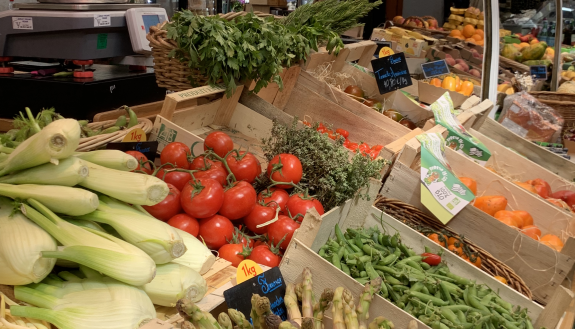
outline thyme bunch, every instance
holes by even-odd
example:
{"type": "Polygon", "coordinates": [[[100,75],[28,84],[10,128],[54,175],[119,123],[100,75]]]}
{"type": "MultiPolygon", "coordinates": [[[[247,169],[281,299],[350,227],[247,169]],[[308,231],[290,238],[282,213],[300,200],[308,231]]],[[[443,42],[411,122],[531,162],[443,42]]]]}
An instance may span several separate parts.
{"type": "Polygon", "coordinates": [[[264,154],[269,162],[276,154],[287,153],[297,156],[302,163],[303,175],[299,185],[309,190],[310,195],[314,195],[322,204],[326,211],[341,204],[356,195],[361,188],[369,186],[369,178],[379,178],[384,164],[383,160],[372,160],[367,156],[356,154],[350,159],[348,150],[342,147],[343,139],[334,142],[328,138],[326,134],[321,134],[316,131],[317,125],[312,128],[297,129],[297,118],[291,126],[286,126],[274,121],[271,133],[272,137],[262,140],[264,154]]]}

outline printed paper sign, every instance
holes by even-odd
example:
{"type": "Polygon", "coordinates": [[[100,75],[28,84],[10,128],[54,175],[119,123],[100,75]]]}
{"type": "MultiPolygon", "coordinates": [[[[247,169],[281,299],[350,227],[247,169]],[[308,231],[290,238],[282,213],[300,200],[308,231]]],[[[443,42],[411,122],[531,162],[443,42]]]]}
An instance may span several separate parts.
{"type": "Polygon", "coordinates": [[[236,280],[237,284],[239,284],[259,275],[264,272],[258,264],[251,260],[244,260],[237,266],[236,280]]]}
{"type": "Polygon", "coordinates": [[[157,153],[161,152],[166,145],[172,142],[181,142],[190,147],[193,147],[194,154],[201,154],[204,152],[203,145],[204,140],[196,135],[191,133],[167,119],[157,115],[154,125],[150,134],[150,141],[158,141],[157,153]]]}
{"type": "Polygon", "coordinates": [[[94,14],[94,27],[100,27],[107,26],[111,26],[111,19],[110,14],[94,14]]]}
{"type": "Polygon", "coordinates": [[[12,21],[13,29],[33,30],[33,21],[32,17],[12,17],[12,21]]]}
{"type": "Polygon", "coordinates": [[[530,73],[532,77],[536,80],[547,80],[548,76],[547,66],[545,65],[532,65],[534,66],[530,66],[530,73]]]}
{"type": "Polygon", "coordinates": [[[452,171],[444,155],[444,146],[445,142],[441,134],[435,133],[416,135],[421,144],[421,201],[442,223],[446,224],[460,211],[475,198],[472,192],[457,177],[452,171]]]}
{"type": "Polygon", "coordinates": [[[427,63],[422,63],[421,66],[423,73],[425,78],[431,78],[436,76],[440,76],[445,74],[449,74],[450,72],[449,68],[445,60],[443,59],[444,60],[440,60],[427,63]]]}
{"type": "Polygon", "coordinates": [[[383,94],[412,85],[412,82],[405,57],[404,53],[394,54],[380,58],[371,61],[380,94],[383,94]]]}

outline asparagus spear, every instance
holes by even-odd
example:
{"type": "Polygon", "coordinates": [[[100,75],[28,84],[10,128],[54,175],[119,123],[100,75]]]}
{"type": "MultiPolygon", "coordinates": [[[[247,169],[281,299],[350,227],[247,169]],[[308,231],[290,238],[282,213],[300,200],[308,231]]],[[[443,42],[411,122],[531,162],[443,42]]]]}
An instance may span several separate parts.
{"type": "Polygon", "coordinates": [[[262,297],[254,293],[251,300],[252,304],[251,316],[254,327],[254,329],[266,329],[265,322],[265,317],[271,313],[271,307],[269,299],[266,297],[262,297]]]}
{"type": "Polygon", "coordinates": [[[218,318],[218,322],[223,329],[233,329],[233,326],[230,317],[225,313],[223,312],[219,314],[218,318]]]}
{"type": "Polygon", "coordinates": [[[364,289],[360,297],[359,303],[357,309],[357,313],[359,324],[359,329],[367,329],[368,326],[369,312],[370,305],[373,299],[374,294],[380,290],[381,288],[382,281],[381,277],[377,277],[377,278],[366,284],[364,289]]]}
{"type": "Polygon", "coordinates": [[[294,326],[291,322],[287,321],[283,321],[279,326],[278,329],[298,329],[298,327],[294,326]]]}
{"type": "Polygon", "coordinates": [[[238,329],[253,329],[253,328],[249,321],[245,318],[244,314],[234,309],[228,309],[228,312],[229,316],[237,326],[238,329]]]}
{"type": "Polygon", "coordinates": [[[303,284],[304,283],[300,282],[295,285],[295,292],[297,296],[297,300],[301,302],[302,300],[303,288],[303,284]]]}
{"type": "Polygon", "coordinates": [[[346,325],[344,321],[343,310],[343,297],[344,287],[339,287],[334,291],[332,311],[333,317],[333,329],[346,329],[346,325]]]}
{"type": "Polygon", "coordinates": [[[314,319],[310,318],[303,318],[302,322],[301,329],[313,329],[314,327],[314,319]]]}
{"type": "Polygon", "coordinates": [[[323,329],[323,325],[322,320],[323,320],[323,316],[329,305],[332,301],[334,296],[334,291],[330,288],[326,288],[320,297],[320,299],[314,306],[313,313],[314,311],[314,329],[323,329]]]}
{"type": "Polygon", "coordinates": [[[301,318],[302,316],[297,302],[297,298],[294,285],[292,283],[288,283],[286,287],[286,294],[284,298],[284,303],[286,307],[288,314],[288,319],[295,321],[299,325],[301,325],[301,318]]]}
{"type": "Polygon", "coordinates": [[[312,275],[310,269],[306,267],[303,271],[303,279],[302,302],[302,316],[305,318],[313,318],[313,309],[314,303],[312,295],[312,275]]]}
{"type": "Polygon", "coordinates": [[[265,317],[266,328],[269,329],[278,329],[282,322],[281,318],[277,315],[272,313],[265,317]]]}
{"type": "Polygon", "coordinates": [[[183,298],[178,301],[176,307],[178,311],[182,317],[187,320],[191,320],[192,324],[196,327],[208,329],[222,329],[214,317],[208,312],[203,311],[189,299],[183,298]]]}
{"type": "Polygon", "coordinates": [[[355,307],[354,299],[352,295],[348,290],[344,290],[343,297],[343,307],[345,314],[345,323],[347,329],[358,329],[359,327],[358,317],[356,312],[355,307]]]}

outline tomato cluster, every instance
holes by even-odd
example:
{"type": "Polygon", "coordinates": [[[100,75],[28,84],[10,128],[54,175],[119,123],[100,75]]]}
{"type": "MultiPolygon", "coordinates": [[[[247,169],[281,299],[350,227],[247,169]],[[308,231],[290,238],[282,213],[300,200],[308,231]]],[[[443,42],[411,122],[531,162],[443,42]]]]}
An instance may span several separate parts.
{"type": "Polygon", "coordinates": [[[188,146],[182,143],[174,142],[165,146],[160,155],[161,166],[157,168],[141,153],[134,151],[128,151],[139,160],[140,166],[134,171],[155,176],[165,181],[170,189],[169,195],[157,205],[143,207],[154,217],[202,239],[206,245],[235,266],[245,258],[270,267],[278,266],[281,259],[281,250],[285,250],[308,209],[314,208],[321,214],[325,213],[322,204],[297,185],[303,177],[301,161],[295,156],[290,154],[278,154],[267,165],[266,172],[262,174],[262,166],[256,157],[251,152],[235,150],[231,138],[225,133],[217,131],[209,134],[204,141],[204,153],[198,156],[193,156],[188,146]],[[258,177],[271,183],[258,193],[253,185],[258,177]]]}
{"type": "MultiPolygon", "coordinates": [[[[339,138],[343,138],[344,140],[343,146],[348,149],[354,152],[359,152],[364,155],[369,155],[371,159],[375,159],[380,153],[384,146],[382,145],[375,145],[370,147],[367,143],[363,142],[358,143],[352,142],[348,139],[349,135],[349,131],[339,128],[335,129],[335,131],[327,128],[323,123],[319,123],[317,131],[323,134],[327,134],[329,138],[335,140],[339,138]]],[[[313,127],[311,123],[307,121],[303,121],[303,124],[309,127],[313,127]]]]}

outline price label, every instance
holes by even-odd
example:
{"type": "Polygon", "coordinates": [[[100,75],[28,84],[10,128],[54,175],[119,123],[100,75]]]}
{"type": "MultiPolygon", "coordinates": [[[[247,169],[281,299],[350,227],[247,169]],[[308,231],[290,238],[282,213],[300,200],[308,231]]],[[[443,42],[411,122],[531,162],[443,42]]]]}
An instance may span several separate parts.
{"type": "Polygon", "coordinates": [[[146,133],[140,128],[135,128],[128,132],[124,138],[123,138],[122,142],[145,142],[146,140],[146,133]]]}
{"type": "Polygon", "coordinates": [[[378,56],[379,58],[387,56],[388,56],[395,53],[394,52],[391,48],[392,48],[392,42],[390,41],[374,41],[377,45],[376,51],[374,55],[378,56]]]}
{"type": "Polygon", "coordinates": [[[12,17],[12,21],[13,29],[33,30],[33,21],[32,17],[12,17]]]}
{"type": "Polygon", "coordinates": [[[425,78],[430,78],[450,73],[449,67],[444,59],[427,63],[422,63],[421,66],[423,73],[425,78]]]}
{"type": "Polygon", "coordinates": [[[110,14],[94,14],[94,27],[111,26],[111,19],[110,14]]]}
{"type": "Polygon", "coordinates": [[[251,260],[244,260],[238,265],[236,278],[237,284],[239,284],[259,275],[264,272],[258,264],[251,260]]]}
{"type": "Polygon", "coordinates": [[[532,77],[536,80],[547,80],[548,74],[546,65],[533,65],[535,66],[530,66],[530,72],[532,77]]]}
{"type": "Polygon", "coordinates": [[[374,73],[378,86],[380,94],[384,94],[395,90],[404,88],[412,85],[412,81],[410,75],[407,65],[404,53],[399,53],[376,59],[371,61],[374,73]]]}
{"type": "Polygon", "coordinates": [[[148,160],[153,161],[155,160],[158,147],[158,141],[150,141],[148,142],[129,142],[109,143],[106,145],[106,149],[112,149],[119,150],[124,152],[133,150],[140,152],[146,156],[148,160]]]}

